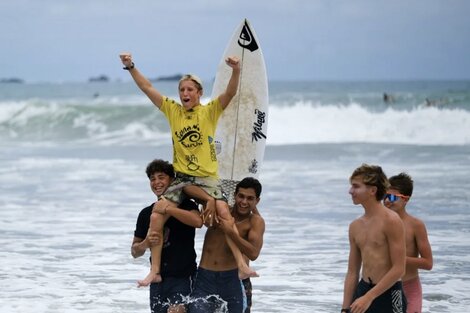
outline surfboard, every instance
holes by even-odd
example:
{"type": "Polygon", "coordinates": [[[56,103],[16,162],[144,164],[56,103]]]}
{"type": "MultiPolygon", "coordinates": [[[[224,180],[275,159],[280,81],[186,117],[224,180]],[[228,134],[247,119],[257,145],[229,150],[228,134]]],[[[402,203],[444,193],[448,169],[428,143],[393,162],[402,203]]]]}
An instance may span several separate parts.
{"type": "Polygon", "coordinates": [[[236,95],[225,109],[218,122],[215,141],[219,166],[219,176],[221,180],[237,182],[246,177],[258,177],[264,156],[267,136],[268,108],[268,82],[263,54],[256,34],[250,23],[245,18],[235,30],[226,47],[218,67],[212,91],[212,99],[224,92],[231,75],[232,69],[224,63],[228,56],[236,56],[240,58],[241,70],[239,87],[236,95]]]}

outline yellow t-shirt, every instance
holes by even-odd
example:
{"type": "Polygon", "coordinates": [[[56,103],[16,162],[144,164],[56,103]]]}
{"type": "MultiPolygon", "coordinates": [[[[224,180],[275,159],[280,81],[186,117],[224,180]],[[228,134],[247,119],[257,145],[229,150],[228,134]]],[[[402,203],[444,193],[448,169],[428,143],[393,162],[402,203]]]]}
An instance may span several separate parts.
{"type": "Polygon", "coordinates": [[[176,171],[192,176],[203,177],[211,177],[218,178],[218,165],[214,140],[217,123],[218,119],[223,111],[223,109],[218,99],[213,100],[206,105],[199,105],[187,112],[182,105],[167,97],[164,97],[162,105],[160,109],[168,119],[172,135],[173,147],[173,166],[176,171]]]}

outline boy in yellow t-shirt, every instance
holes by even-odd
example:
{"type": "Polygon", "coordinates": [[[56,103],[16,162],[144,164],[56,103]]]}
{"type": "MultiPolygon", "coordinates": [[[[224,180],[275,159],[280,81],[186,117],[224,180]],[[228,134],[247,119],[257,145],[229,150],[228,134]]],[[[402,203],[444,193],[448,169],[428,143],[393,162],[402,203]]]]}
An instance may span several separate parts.
{"type": "MultiPolygon", "coordinates": [[[[240,74],[240,65],[238,57],[230,57],[226,59],[226,64],[232,68],[232,73],[225,92],[204,106],[199,103],[203,93],[201,80],[194,75],[184,75],[179,82],[179,95],[181,104],[162,95],[135,67],[130,53],[122,53],[120,57],[125,69],[129,71],[136,84],[165,115],[169,122],[172,135],[173,147],[173,165],[176,172],[176,177],[175,181],[164,196],[170,200],[162,199],[167,207],[180,202],[181,189],[189,196],[197,199],[205,204],[204,219],[211,227],[214,220],[220,219],[230,219],[231,215],[226,199],[218,183],[218,164],[216,156],[214,138],[218,119],[237,92],[240,74]]],[[[152,262],[151,271],[144,280],[138,282],[140,286],[146,286],[153,282],[160,282],[161,278],[159,273],[162,241],[159,245],[151,248],[152,262]]],[[[240,279],[258,276],[247,264],[242,254],[230,238],[226,236],[226,240],[237,262],[240,279]]],[[[163,209],[163,215],[156,212],[152,213],[150,228],[159,232],[163,233],[163,225],[169,217],[163,209]]]]}

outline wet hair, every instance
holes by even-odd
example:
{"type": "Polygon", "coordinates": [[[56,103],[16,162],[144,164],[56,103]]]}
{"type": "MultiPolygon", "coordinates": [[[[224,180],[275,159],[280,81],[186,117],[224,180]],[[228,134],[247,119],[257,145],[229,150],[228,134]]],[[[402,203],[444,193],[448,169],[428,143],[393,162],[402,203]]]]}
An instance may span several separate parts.
{"type": "Polygon", "coordinates": [[[376,198],[379,202],[383,199],[386,193],[390,186],[390,184],[385,174],[380,166],[366,164],[362,164],[361,166],[356,169],[350,177],[350,181],[355,178],[360,177],[362,178],[363,183],[369,186],[375,186],[377,189],[376,194],[376,198]]]}
{"type": "Polygon", "coordinates": [[[413,190],[413,183],[414,183],[411,177],[411,176],[406,173],[403,172],[399,174],[391,177],[389,179],[390,184],[390,188],[398,190],[403,195],[411,197],[413,190]]]}
{"type": "Polygon", "coordinates": [[[151,176],[158,172],[161,172],[166,174],[171,177],[169,178],[173,178],[175,177],[175,173],[172,164],[166,161],[159,159],[155,159],[147,165],[146,172],[148,178],[150,179],[151,176]]]}
{"type": "Polygon", "coordinates": [[[253,188],[255,192],[257,198],[259,198],[262,190],[262,186],[260,182],[255,178],[251,177],[247,177],[243,179],[236,185],[235,192],[235,194],[237,194],[239,190],[239,188],[253,188]]]}
{"type": "Polygon", "coordinates": [[[187,75],[183,75],[179,82],[178,86],[180,86],[183,81],[185,81],[189,80],[194,82],[196,86],[199,91],[203,90],[202,80],[197,76],[192,74],[185,74],[187,75]]]}

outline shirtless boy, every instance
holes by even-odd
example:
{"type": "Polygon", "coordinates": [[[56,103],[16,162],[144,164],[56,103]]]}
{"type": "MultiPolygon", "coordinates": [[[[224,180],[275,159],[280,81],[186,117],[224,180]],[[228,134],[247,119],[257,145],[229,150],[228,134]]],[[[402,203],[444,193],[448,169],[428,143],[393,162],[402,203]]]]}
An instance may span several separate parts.
{"type": "Polygon", "coordinates": [[[379,166],[363,164],[353,172],[350,178],[351,186],[349,192],[355,205],[362,205],[364,209],[364,214],[352,222],[349,226],[349,235],[350,249],[347,273],[345,277],[343,303],[341,313],[363,313],[406,313],[406,306],[402,288],[401,278],[405,272],[405,232],[403,224],[398,214],[386,208],[381,202],[390,186],[386,176],[379,166]]]}
{"type": "Polygon", "coordinates": [[[208,228],[205,236],[202,254],[198,270],[194,289],[191,296],[194,300],[189,306],[190,313],[208,313],[219,312],[220,298],[227,303],[228,313],[243,313],[244,295],[241,282],[238,273],[236,260],[224,237],[229,237],[249,260],[255,260],[259,255],[262,247],[265,228],[265,221],[260,215],[255,213],[257,204],[260,200],[261,186],[258,180],[248,177],[238,183],[235,192],[235,203],[232,213],[233,218],[227,219],[219,218],[220,223],[208,228]],[[234,231],[234,224],[238,231],[234,231]]]}
{"type": "Polygon", "coordinates": [[[394,211],[398,213],[404,224],[405,228],[406,250],[406,270],[405,274],[402,278],[404,291],[407,301],[407,313],[422,313],[422,288],[418,272],[418,269],[432,270],[433,264],[433,259],[431,247],[429,242],[425,225],[421,220],[407,213],[406,207],[413,191],[413,180],[407,173],[401,173],[400,174],[390,177],[389,181],[391,185],[384,200],[384,205],[394,211]]]}

